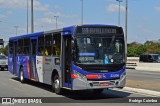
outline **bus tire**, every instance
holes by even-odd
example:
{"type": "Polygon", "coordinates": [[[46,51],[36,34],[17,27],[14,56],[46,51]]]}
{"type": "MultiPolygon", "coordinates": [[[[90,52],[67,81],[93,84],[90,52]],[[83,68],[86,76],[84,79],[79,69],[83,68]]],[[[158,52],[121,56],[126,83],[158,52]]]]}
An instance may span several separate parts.
{"type": "Polygon", "coordinates": [[[104,89],[95,89],[93,90],[95,94],[99,94],[103,92],[104,89]]]}
{"type": "Polygon", "coordinates": [[[59,95],[63,94],[62,93],[62,88],[60,88],[60,82],[58,74],[56,74],[53,78],[52,84],[52,88],[55,93],[59,95]]]}
{"type": "Polygon", "coordinates": [[[20,82],[23,83],[25,82],[24,74],[24,70],[22,66],[20,69],[20,82]]]}

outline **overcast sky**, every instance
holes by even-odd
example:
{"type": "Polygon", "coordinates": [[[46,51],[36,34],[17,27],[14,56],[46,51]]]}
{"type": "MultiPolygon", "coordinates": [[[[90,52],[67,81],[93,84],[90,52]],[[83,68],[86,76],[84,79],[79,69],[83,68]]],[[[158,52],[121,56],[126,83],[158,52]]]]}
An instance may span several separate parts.
{"type": "MultiPolygon", "coordinates": [[[[160,0],[128,0],[129,4],[128,25],[128,42],[132,42],[134,41],[143,43],[147,40],[156,40],[160,39],[160,0]]],[[[58,28],[61,28],[65,26],[69,26],[79,24],[81,23],[81,0],[34,0],[34,14],[35,32],[46,30],[48,30],[55,29],[56,25],[55,24],[55,20],[54,16],[57,15],[59,16],[58,21],[58,28]]],[[[25,34],[27,33],[27,7],[27,0],[0,0],[0,22],[0,34],[0,38],[4,38],[7,42],[9,37],[14,36],[15,36],[16,32],[16,28],[13,26],[18,26],[18,35],[25,34]]],[[[115,0],[84,0],[84,24],[109,24],[118,25],[118,2],[115,0]]],[[[121,25],[124,29],[125,21],[125,0],[121,3],[121,25]]],[[[30,31],[30,8],[29,10],[29,33],[30,31]]],[[[29,9],[30,7],[30,0],[28,0],[29,2],[29,9]]]]}

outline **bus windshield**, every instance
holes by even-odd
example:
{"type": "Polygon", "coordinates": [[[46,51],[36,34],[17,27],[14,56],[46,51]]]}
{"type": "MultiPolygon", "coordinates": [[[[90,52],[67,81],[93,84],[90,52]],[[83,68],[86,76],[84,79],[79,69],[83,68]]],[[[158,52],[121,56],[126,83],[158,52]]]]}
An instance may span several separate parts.
{"type": "Polygon", "coordinates": [[[75,51],[76,63],[89,64],[113,64],[124,63],[125,61],[125,59],[124,38],[117,38],[114,36],[110,37],[79,37],[75,38],[75,51]]]}

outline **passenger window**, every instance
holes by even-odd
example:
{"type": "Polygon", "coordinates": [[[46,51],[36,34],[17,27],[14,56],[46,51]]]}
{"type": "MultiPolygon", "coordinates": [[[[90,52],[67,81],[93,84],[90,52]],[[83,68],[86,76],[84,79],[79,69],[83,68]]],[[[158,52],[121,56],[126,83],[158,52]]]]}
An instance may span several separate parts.
{"type": "Polygon", "coordinates": [[[23,39],[19,39],[18,42],[18,46],[17,53],[21,55],[23,54],[23,39]]]}
{"type": "Polygon", "coordinates": [[[9,54],[13,54],[13,41],[10,40],[9,43],[9,54]]]}
{"type": "Polygon", "coordinates": [[[43,54],[44,56],[44,36],[40,36],[39,38],[38,36],[38,55],[42,56],[43,54]]]}
{"type": "Polygon", "coordinates": [[[24,41],[24,49],[23,53],[26,55],[30,54],[29,53],[30,40],[29,38],[25,38],[24,41]]]}
{"type": "Polygon", "coordinates": [[[36,52],[37,40],[32,40],[32,46],[33,44],[32,49],[32,55],[36,55],[36,52]]]}
{"type": "Polygon", "coordinates": [[[53,34],[53,43],[52,52],[53,50],[52,54],[56,56],[60,56],[61,42],[61,34],[59,33],[55,34],[53,34]]]}
{"type": "Polygon", "coordinates": [[[50,56],[51,55],[52,43],[52,34],[50,33],[51,34],[47,34],[45,37],[45,54],[46,56],[50,56]]]}

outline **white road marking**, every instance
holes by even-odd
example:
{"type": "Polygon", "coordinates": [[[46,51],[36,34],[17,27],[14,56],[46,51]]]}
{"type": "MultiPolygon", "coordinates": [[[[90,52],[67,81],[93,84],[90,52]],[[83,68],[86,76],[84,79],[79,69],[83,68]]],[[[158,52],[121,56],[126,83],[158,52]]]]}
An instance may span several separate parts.
{"type": "Polygon", "coordinates": [[[124,87],[123,90],[125,91],[129,91],[129,92],[141,94],[154,97],[160,97],[160,92],[156,91],[149,90],[145,89],[135,88],[128,87],[124,87]]]}

